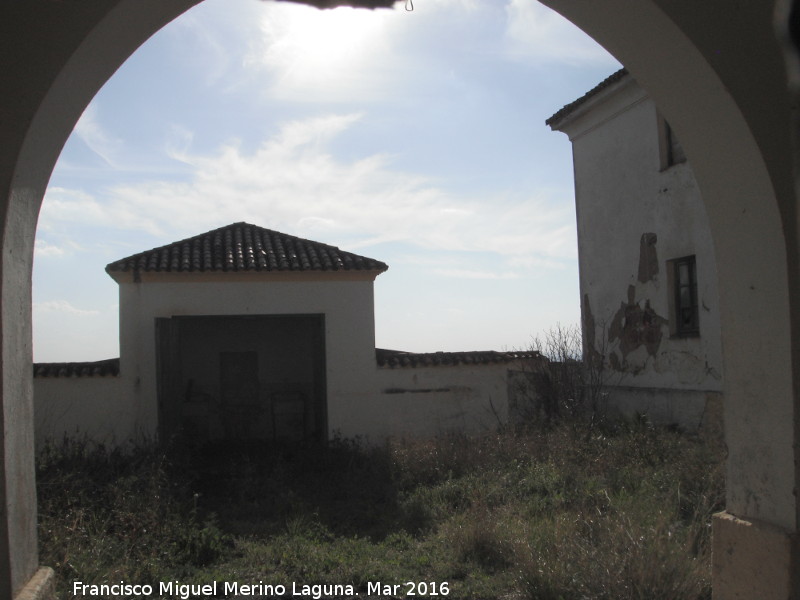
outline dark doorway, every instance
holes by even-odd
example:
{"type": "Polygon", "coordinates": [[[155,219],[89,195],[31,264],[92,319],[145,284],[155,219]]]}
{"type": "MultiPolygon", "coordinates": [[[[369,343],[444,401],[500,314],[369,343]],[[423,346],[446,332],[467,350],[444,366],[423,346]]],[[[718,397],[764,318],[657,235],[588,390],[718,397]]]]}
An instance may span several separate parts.
{"type": "Polygon", "coordinates": [[[191,442],[202,442],[221,439],[293,441],[324,440],[327,436],[327,420],[325,374],[324,315],[261,315],[257,316],[217,316],[177,317],[156,319],[160,434],[164,440],[179,435],[191,442]]]}
{"type": "MultiPolygon", "coordinates": [[[[251,437],[250,427],[253,422],[253,416],[258,417],[262,411],[262,406],[258,373],[258,351],[230,352],[222,351],[219,356],[220,360],[220,377],[219,381],[220,399],[220,414],[225,438],[242,439],[251,437]]],[[[194,397],[188,396],[185,401],[190,404],[194,397]]],[[[189,420],[184,419],[187,425],[189,420]]]]}

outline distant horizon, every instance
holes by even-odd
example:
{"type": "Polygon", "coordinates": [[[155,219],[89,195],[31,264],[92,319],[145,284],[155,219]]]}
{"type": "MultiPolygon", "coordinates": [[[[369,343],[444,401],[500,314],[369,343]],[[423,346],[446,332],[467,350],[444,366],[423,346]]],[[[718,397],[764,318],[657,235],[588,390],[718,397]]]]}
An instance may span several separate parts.
{"type": "Polygon", "coordinates": [[[568,138],[545,127],[544,120],[621,67],[617,61],[570,23],[538,3],[511,0],[488,7],[477,0],[416,1],[413,11],[348,9],[318,10],[302,5],[241,0],[206,0],[157,33],[120,68],[84,112],[55,167],[43,204],[36,238],[33,294],[35,362],[80,362],[119,357],[117,285],[103,272],[106,263],[240,221],[331,245],[387,263],[390,269],[375,281],[376,347],[412,352],[514,350],[529,348],[532,337],[558,324],[577,323],[580,318],[571,150],[568,138]]]}

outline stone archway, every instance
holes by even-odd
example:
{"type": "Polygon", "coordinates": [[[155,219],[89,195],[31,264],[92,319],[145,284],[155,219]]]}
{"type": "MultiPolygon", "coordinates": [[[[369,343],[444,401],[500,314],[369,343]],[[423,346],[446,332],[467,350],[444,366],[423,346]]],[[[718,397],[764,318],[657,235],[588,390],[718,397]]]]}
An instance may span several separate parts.
{"type": "MultiPolygon", "coordinates": [[[[715,598],[784,598],[800,596],[800,576],[796,575],[798,503],[793,491],[798,484],[797,443],[800,438],[796,385],[800,372],[800,296],[796,200],[793,178],[790,98],[781,50],[773,30],[772,2],[642,0],[541,0],[587,31],[624,63],[653,98],[676,130],[693,165],[706,202],[717,253],[726,384],[725,429],[729,449],[727,509],[730,516],[715,519],[715,598]]],[[[39,206],[55,161],[75,122],[98,89],[146,38],[200,0],[97,0],[67,1],[8,2],[0,10],[0,39],[2,107],[0,116],[0,192],[0,328],[3,342],[0,357],[2,440],[0,462],[0,599],[13,597],[37,570],[35,504],[32,456],[30,287],[33,242],[39,206]]],[[[306,0],[318,6],[341,4],[390,5],[390,0],[306,0]]]]}

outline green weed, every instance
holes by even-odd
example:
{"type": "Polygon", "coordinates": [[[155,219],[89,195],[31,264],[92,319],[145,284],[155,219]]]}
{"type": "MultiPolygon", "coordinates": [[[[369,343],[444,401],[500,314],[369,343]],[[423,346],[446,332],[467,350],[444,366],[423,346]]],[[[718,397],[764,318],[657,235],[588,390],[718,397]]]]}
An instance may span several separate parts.
{"type": "Polygon", "coordinates": [[[539,430],[493,433],[477,437],[449,435],[427,440],[396,439],[378,448],[345,439],[314,447],[258,444],[165,450],[145,445],[125,453],[70,440],[46,449],[38,459],[41,561],[57,568],[60,594],[66,597],[72,579],[96,583],[119,581],[256,581],[351,584],[363,595],[368,582],[448,581],[451,598],[498,599],[706,599],[710,592],[710,517],[723,503],[721,451],[705,440],[645,425],[582,428],[572,423],[539,430]]]}

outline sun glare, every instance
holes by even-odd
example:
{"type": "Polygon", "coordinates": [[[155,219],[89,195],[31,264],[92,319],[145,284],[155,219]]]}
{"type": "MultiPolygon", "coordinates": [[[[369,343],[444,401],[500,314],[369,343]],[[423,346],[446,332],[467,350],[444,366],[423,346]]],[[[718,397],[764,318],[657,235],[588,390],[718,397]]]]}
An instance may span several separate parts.
{"type": "Polygon", "coordinates": [[[273,14],[265,25],[265,32],[271,40],[267,50],[266,61],[274,66],[290,63],[292,67],[313,70],[317,76],[325,76],[329,71],[354,64],[362,60],[381,32],[385,19],[384,11],[374,11],[344,7],[327,10],[320,10],[302,6],[284,6],[279,16],[273,14]]]}

